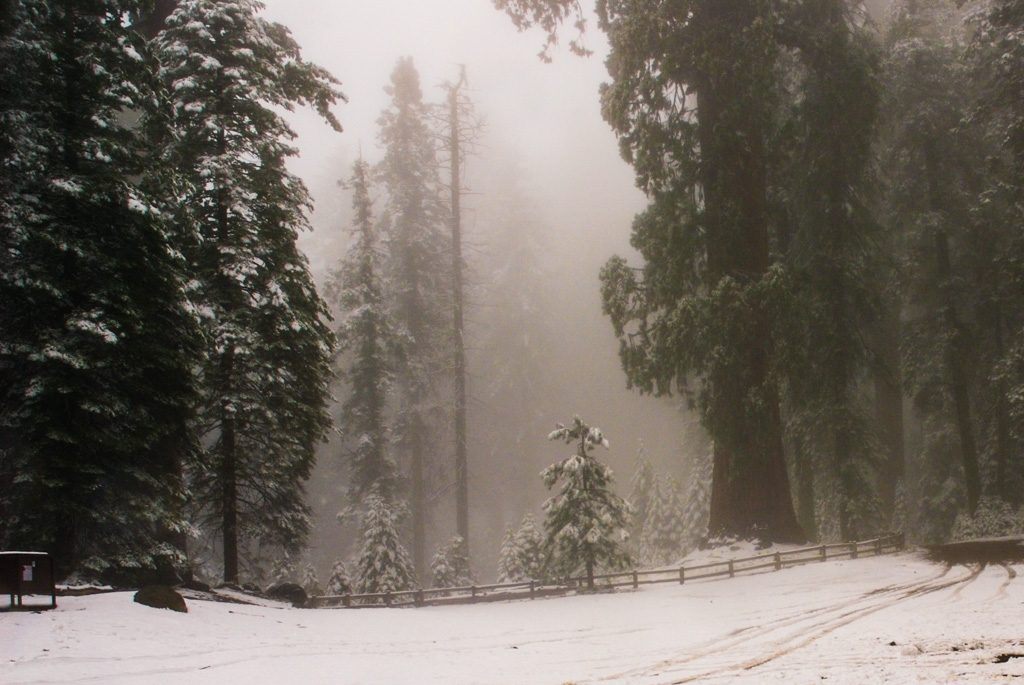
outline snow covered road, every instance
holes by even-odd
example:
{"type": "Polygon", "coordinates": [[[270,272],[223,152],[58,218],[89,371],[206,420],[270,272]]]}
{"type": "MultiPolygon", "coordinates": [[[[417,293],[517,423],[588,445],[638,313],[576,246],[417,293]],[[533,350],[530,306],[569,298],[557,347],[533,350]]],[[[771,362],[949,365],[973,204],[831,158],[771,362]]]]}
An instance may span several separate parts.
{"type": "Polygon", "coordinates": [[[549,685],[596,683],[837,683],[999,682],[1024,676],[1024,582],[1012,566],[942,568],[911,554],[829,562],[726,580],[654,586],[611,594],[480,605],[413,609],[299,610],[280,605],[248,606],[191,600],[188,615],[150,609],[133,603],[131,593],[62,598],[56,612],[0,614],[0,683],[210,684],[245,683],[464,685],[474,684],[549,685]]]}

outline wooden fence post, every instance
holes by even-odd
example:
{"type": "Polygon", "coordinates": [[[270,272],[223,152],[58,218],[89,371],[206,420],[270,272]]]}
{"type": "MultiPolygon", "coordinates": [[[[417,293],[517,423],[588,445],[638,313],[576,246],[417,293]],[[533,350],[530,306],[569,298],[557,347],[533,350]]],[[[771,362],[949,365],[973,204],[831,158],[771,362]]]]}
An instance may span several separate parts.
{"type": "Polygon", "coordinates": [[[679,571],[679,582],[681,585],[684,584],[685,580],[685,568],[680,566],[679,571]]]}
{"type": "Polygon", "coordinates": [[[851,559],[856,560],[858,557],[858,543],[855,541],[850,543],[851,553],[851,559]]]}
{"type": "Polygon", "coordinates": [[[531,580],[529,586],[530,596],[530,600],[535,599],[535,581],[531,580]]]}
{"type": "Polygon", "coordinates": [[[728,562],[729,577],[732,578],[734,577],[734,563],[732,559],[731,558],[728,562]]]}
{"type": "Polygon", "coordinates": [[[638,589],[638,574],[636,570],[635,569],[632,571],[632,575],[633,589],[638,589]]]}
{"type": "Polygon", "coordinates": [[[345,607],[351,607],[352,605],[352,601],[351,594],[346,594],[343,598],[343,603],[345,607]]]}
{"type": "Polygon", "coordinates": [[[777,571],[781,570],[782,566],[781,560],[781,556],[780,552],[776,552],[774,555],[775,570],[777,571]]]}
{"type": "Polygon", "coordinates": [[[820,548],[820,558],[823,563],[826,560],[827,556],[827,552],[826,545],[822,544],[820,548]]]}
{"type": "Polygon", "coordinates": [[[384,597],[385,601],[385,605],[389,607],[391,606],[391,602],[392,600],[390,591],[386,591],[384,597]]]}

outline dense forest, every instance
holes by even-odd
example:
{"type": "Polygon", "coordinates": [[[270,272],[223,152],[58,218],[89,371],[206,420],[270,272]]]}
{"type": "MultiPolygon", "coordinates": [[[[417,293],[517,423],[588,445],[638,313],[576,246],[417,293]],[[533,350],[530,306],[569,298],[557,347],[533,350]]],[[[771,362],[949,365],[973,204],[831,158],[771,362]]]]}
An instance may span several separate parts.
{"type": "Polygon", "coordinates": [[[917,543],[1024,531],[1024,1],[642,0],[492,0],[520,29],[541,28],[545,60],[569,34],[569,50],[585,56],[590,31],[608,38],[607,82],[595,96],[648,203],[632,222],[632,255],[610,257],[599,274],[607,337],[618,340],[623,385],[669,407],[680,436],[677,452],[653,459],[641,442],[631,473],[615,479],[593,450],[609,442],[579,416],[548,437],[577,447],[570,457],[538,442],[553,429],[546,417],[571,415],[580,390],[559,384],[560,365],[586,358],[545,210],[511,168],[470,177],[465,168],[489,153],[466,65],[438,88],[424,88],[413,57],[397,58],[374,133],[377,148],[336,171],[345,222],[332,227],[343,249],[319,283],[297,241],[310,227],[311,196],[286,163],[297,154],[288,113],[308,108],[338,135],[348,95],[333,74],[306,60],[286,27],[263,18],[256,0],[9,0],[0,6],[0,548],[50,551],[61,572],[115,583],[300,581],[310,593],[466,585],[483,574],[514,580],[671,563],[698,545],[744,536],[783,542],[859,539],[898,530],[917,543]],[[488,188],[474,203],[475,232],[460,222],[469,185],[488,188]]]}

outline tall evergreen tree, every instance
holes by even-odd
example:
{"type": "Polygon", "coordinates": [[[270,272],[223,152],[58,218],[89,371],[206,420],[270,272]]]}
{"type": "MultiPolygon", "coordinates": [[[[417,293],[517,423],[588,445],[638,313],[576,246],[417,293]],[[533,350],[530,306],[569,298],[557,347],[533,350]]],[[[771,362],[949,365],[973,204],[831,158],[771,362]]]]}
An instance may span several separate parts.
{"type": "Polygon", "coordinates": [[[107,0],[40,2],[26,0],[11,4],[0,37],[0,303],[0,477],[1,547],[42,547],[52,553],[61,574],[84,566],[93,572],[152,568],[161,557],[180,555],[175,530],[181,531],[181,462],[192,447],[188,425],[195,399],[192,369],[199,348],[195,321],[183,302],[183,264],[171,247],[149,128],[130,123],[125,111],[146,115],[148,122],[158,122],[155,64],[142,38],[124,26],[124,15],[138,8],[136,3],[107,0]]]}
{"type": "Polygon", "coordinates": [[[467,421],[468,409],[468,371],[465,334],[465,300],[462,215],[461,208],[466,149],[473,144],[474,136],[481,124],[473,118],[472,104],[463,90],[466,85],[465,67],[461,67],[458,84],[445,83],[445,88],[448,92],[447,117],[449,182],[451,246],[451,278],[453,374],[454,380],[453,415],[455,450],[456,529],[459,536],[463,539],[467,556],[470,547],[469,508],[468,429],[467,421]]]}
{"type": "Polygon", "coordinates": [[[893,280],[904,301],[902,377],[921,421],[920,445],[914,445],[910,466],[913,477],[906,485],[918,539],[938,540],[946,536],[960,507],[972,513],[986,493],[1013,498],[1008,476],[1019,471],[1019,444],[1012,433],[1006,353],[1022,319],[1012,251],[1014,229],[1012,192],[1008,189],[1002,132],[992,135],[1001,118],[989,105],[991,66],[1009,59],[1007,45],[989,52],[980,36],[994,35],[963,23],[963,11],[950,1],[896,2],[887,33],[885,123],[879,145],[885,184],[879,213],[889,229],[890,246],[902,267],[893,280]],[[969,35],[977,36],[974,65],[964,62],[969,35]]]}
{"type": "Polygon", "coordinates": [[[284,161],[296,151],[286,142],[295,136],[274,107],[290,110],[296,105],[311,105],[338,131],[340,126],[328,107],[342,97],[332,76],[304,60],[286,28],[259,18],[260,3],[253,1],[184,0],[170,17],[158,43],[164,81],[171,94],[176,135],[167,154],[189,180],[178,221],[195,229],[194,238],[186,234],[183,249],[190,260],[209,345],[200,375],[204,393],[201,424],[206,449],[190,470],[191,484],[203,525],[220,531],[226,581],[238,581],[240,558],[262,547],[296,549],[302,545],[310,525],[302,488],[314,464],[316,444],[324,439],[330,422],[326,409],[333,337],[324,322],[329,312],[317,293],[305,258],[296,247],[296,234],[307,227],[308,194],[300,180],[287,171],[284,161]]]}
{"type": "Polygon", "coordinates": [[[390,502],[396,497],[399,477],[397,466],[389,453],[388,409],[389,391],[392,385],[397,342],[386,301],[382,279],[383,260],[377,226],[374,221],[369,190],[369,166],[360,159],[355,163],[350,181],[354,214],[353,227],[354,242],[347,256],[332,274],[327,287],[328,294],[338,305],[341,322],[338,333],[338,350],[346,363],[339,375],[349,386],[349,394],[343,405],[339,429],[345,442],[345,460],[349,468],[349,505],[358,507],[371,490],[390,502]]]}
{"type": "Polygon", "coordinates": [[[984,122],[987,138],[998,146],[1001,154],[988,159],[992,178],[979,200],[986,209],[986,221],[1002,230],[982,233],[983,243],[995,251],[992,268],[986,270],[989,298],[984,311],[990,333],[988,349],[995,361],[990,365],[986,380],[993,390],[984,403],[993,408],[994,418],[986,422],[994,433],[993,494],[1015,504],[1024,501],[1024,402],[1024,240],[1024,83],[1021,76],[1024,65],[1024,4],[1019,0],[992,0],[975,19],[978,28],[972,48],[975,59],[975,77],[982,85],[976,118],[984,122]]]}
{"type": "Polygon", "coordinates": [[[379,139],[386,152],[376,171],[387,194],[384,212],[389,254],[388,272],[394,320],[400,334],[407,338],[402,363],[396,374],[396,443],[409,464],[412,553],[417,572],[426,574],[427,485],[430,467],[435,463],[436,434],[441,423],[438,395],[441,380],[443,332],[450,330],[448,313],[450,260],[444,229],[446,216],[433,133],[429,127],[418,74],[410,57],[398,61],[387,89],[393,101],[379,119],[379,139]]]}
{"type": "Polygon", "coordinates": [[[633,243],[646,261],[640,275],[616,257],[602,271],[605,308],[620,339],[622,360],[630,384],[645,392],[666,393],[697,380],[696,398],[714,442],[715,458],[710,525],[713,533],[760,534],[776,540],[803,540],[793,509],[784,453],[773,310],[788,288],[785,272],[771,262],[770,155],[780,93],[781,7],[769,2],[696,0],[668,5],[652,2],[599,6],[600,21],[612,44],[608,66],[613,82],[603,90],[603,113],[620,137],[623,155],[636,169],[638,183],[651,199],[651,206],[634,223],[633,243]]]}
{"type": "Polygon", "coordinates": [[[869,207],[870,160],[878,101],[878,49],[874,40],[859,28],[855,6],[845,0],[810,0],[786,18],[797,23],[792,36],[782,36],[792,49],[790,70],[795,77],[786,124],[796,132],[785,147],[788,154],[777,173],[782,219],[775,230],[779,249],[798,283],[801,316],[783,316],[788,321],[799,321],[781,331],[799,331],[796,339],[779,342],[786,353],[780,364],[785,375],[793,422],[802,425],[803,450],[829,456],[822,465],[837,482],[839,527],[843,540],[856,539],[877,530],[877,510],[874,417],[863,393],[864,381],[871,368],[872,355],[865,343],[867,327],[878,317],[877,297],[868,275],[878,261],[875,221],[869,207]]]}

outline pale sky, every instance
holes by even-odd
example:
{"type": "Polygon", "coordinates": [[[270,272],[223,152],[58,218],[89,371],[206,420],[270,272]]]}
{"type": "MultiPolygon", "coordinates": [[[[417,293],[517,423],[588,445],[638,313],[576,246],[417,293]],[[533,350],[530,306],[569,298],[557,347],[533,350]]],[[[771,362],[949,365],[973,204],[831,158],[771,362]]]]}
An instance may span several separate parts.
{"type": "Polygon", "coordinates": [[[457,79],[459,64],[466,65],[472,100],[486,121],[490,145],[515,154],[542,201],[552,202],[552,222],[570,231],[572,238],[609,245],[595,260],[593,273],[614,252],[628,248],[629,222],[645,201],[633,185],[631,170],[619,157],[615,136],[600,116],[598,87],[605,78],[603,36],[594,25],[586,41],[595,54],[587,59],[574,56],[565,48],[556,51],[553,64],[544,64],[536,57],[544,38],[540,31],[518,33],[509,19],[487,0],[267,0],[264,17],[287,25],[302,48],[304,57],[332,71],[351,101],[335,108],[346,132],[335,135],[309,111],[290,117],[298,134],[302,158],[290,166],[307,182],[320,208],[313,225],[322,225],[334,180],[347,175],[352,160],[360,150],[371,161],[378,159],[376,120],[390,101],[384,90],[398,57],[412,56],[420,74],[425,100],[442,100],[441,82],[457,79]]]}

